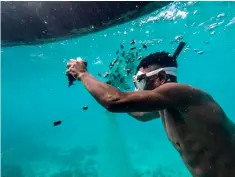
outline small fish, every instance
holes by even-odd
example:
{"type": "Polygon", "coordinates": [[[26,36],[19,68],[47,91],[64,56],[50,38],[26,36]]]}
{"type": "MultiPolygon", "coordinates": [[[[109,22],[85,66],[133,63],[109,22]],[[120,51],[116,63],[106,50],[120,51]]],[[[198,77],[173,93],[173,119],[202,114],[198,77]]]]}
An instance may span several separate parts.
{"type": "Polygon", "coordinates": [[[131,58],[134,58],[134,54],[132,52],[131,54],[131,58]]]}
{"type": "Polygon", "coordinates": [[[131,47],[130,50],[135,50],[137,48],[135,47],[131,47]]]}
{"type": "Polygon", "coordinates": [[[106,71],[103,77],[106,78],[108,78],[106,77],[110,74],[107,72],[106,71]]]}
{"type": "Polygon", "coordinates": [[[52,124],[55,126],[57,126],[61,124],[63,122],[60,120],[56,121],[52,124]]]}
{"type": "Polygon", "coordinates": [[[147,45],[145,44],[143,44],[143,48],[147,48],[147,45]]]}
{"type": "Polygon", "coordinates": [[[116,52],[116,56],[119,52],[119,51],[118,49],[116,52]]]}
{"type": "Polygon", "coordinates": [[[144,57],[141,56],[137,58],[139,59],[137,60],[140,60],[144,57]]]}
{"type": "Polygon", "coordinates": [[[125,51],[123,51],[121,55],[123,56],[121,57],[125,57],[125,51]]]}
{"type": "Polygon", "coordinates": [[[119,68],[116,68],[115,72],[118,72],[119,68]]]}
{"type": "Polygon", "coordinates": [[[110,80],[106,82],[106,84],[111,85],[111,81],[110,80]]]}
{"type": "Polygon", "coordinates": [[[114,65],[118,60],[118,58],[117,58],[113,61],[112,62],[113,67],[114,65]]]}
{"type": "Polygon", "coordinates": [[[120,81],[120,83],[123,83],[124,82],[124,78],[121,78],[120,81]]]}
{"type": "Polygon", "coordinates": [[[88,106],[83,106],[83,110],[87,110],[88,108],[88,106]]]}
{"type": "Polygon", "coordinates": [[[97,73],[98,75],[98,76],[102,77],[101,73],[97,73]]]}
{"type": "Polygon", "coordinates": [[[131,71],[131,69],[126,69],[127,76],[128,75],[129,75],[131,71]]]}
{"type": "Polygon", "coordinates": [[[122,50],[124,48],[125,47],[121,44],[120,46],[122,50]]]}
{"type": "Polygon", "coordinates": [[[128,58],[126,61],[126,64],[130,63],[130,60],[128,58]]]}
{"type": "Polygon", "coordinates": [[[111,63],[109,67],[111,70],[113,67],[113,65],[111,63]]]}
{"type": "Polygon", "coordinates": [[[130,44],[135,44],[135,42],[136,41],[132,40],[131,39],[130,44]]]}

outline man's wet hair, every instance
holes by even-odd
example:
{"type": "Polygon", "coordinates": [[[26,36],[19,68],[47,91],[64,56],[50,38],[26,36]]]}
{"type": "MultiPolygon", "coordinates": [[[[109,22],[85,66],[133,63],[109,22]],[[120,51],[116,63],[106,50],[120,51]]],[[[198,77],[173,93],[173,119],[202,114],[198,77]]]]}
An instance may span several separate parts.
{"type": "Polygon", "coordinates": [[[153,65],[158,65],[160,67],[177,67],[177,64],[176,59],[171,56],[170,55],[168,52],[157,52],[153,54],[151,54],[142,59],[137,68],[137,72],[141,67],[146,68],[153,65]]]}
{"type": "MultiPolygon", "coordinates": [[[[155,67],[154,70],[159,68],[160,67],[178,67],[177,63],[176,58],[172,57],[169,52],[157,52],[152,54],[151,54],[142,59],[138,66],[137,67],[137,71],[135,72],[138,72],[140,68],[145,68],[143,69],[150,67],[148,66],[152,66],[156,65],[156,69],[155,67]]],[[[176,77],[174,76],[170,76],[170,80],[172,81],[176,81],[176,77]]]]}

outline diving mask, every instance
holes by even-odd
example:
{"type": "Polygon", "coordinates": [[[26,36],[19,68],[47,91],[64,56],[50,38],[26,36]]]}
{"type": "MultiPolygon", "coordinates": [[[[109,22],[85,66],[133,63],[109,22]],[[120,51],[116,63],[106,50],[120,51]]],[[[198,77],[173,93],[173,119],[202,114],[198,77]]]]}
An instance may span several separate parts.
{"type": "Polygon", "coordinates": [[[164,70],[166,73],[167,74],[175,76],[177,76],[177,68],[175,67],[163,67],[165,68],[161,68],[147,73],[142,73],[144,72],[138,71],[138,73],[134,76],[133,77],[133,83],[135,84],[135,88],[136,92],[138,90],[144,90],[146,86],[147,78],[154,75],[157,75],[159,72],[164,70]]]}

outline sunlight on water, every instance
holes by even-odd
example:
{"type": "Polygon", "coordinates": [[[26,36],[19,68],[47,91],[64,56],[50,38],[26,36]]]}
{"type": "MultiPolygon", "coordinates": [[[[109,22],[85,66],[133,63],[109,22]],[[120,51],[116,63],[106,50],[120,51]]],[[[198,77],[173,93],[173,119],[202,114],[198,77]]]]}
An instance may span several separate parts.
{"type": "MultiPolygon", "coordinates": [[[[89,72],[102,81],[108,81],[109,77],[103,78],[111,72],[110,65],[121,52],[121,44],[130,56],[131,39],[135,41],[136,48],[142,50],[137,54],[143,57],[152,52],[165,50],[172,54],[180,41],[185,41],[187,45],[179,58],[179,78],[180,82],[189,84],[209,92],[221,105],[231,120],[235,121],[234,103],[235,93],[235,81],[233,72],[234,68],[235,44],[235,2],[191,2],[176,2],[152,13],[122,25],[113,27],[106,30],[85,36],[43,45],[9,47],[1,49],[2,61],[2,151],[1,156],[3,173],[8,177],[96,177],[104,168],[105,163],[109,169],[109,175],[116,170],[115,175],[127,170],[115,165],[121,162],[127,163],[135,173],[135,177],[151,177],[156,176],[179,177],[186,177],[191,176],[179,156],[167,139],[160,120],[152,121],[148,123],[139,122],[124,114],[117,114],[115,128],[114,137],[123,139],[124,144],[118,144],[109,137],[109,142],[114,143],[113,153],[119,153],[120,157],[114,157],[113,162],[108,155],[101,169],[100,153],[106,139],[102,132],[113,132],[108,129],[103,108],[94,100],[79,82],[69,89],[65,75],[66,63],[71,58],[81,57],[88,61],[89,72]],[[63,121],[60,126],[53,127],[53,122],[59,120],[63,121]],[[87,111],[82,108],[88,106],[87,111]],[[129,159],[124,162],[122,158],[129,159]],[[116,148],[120,145],[122,149],[116,148]],[[122,134],[121,138],[118,133],[122,134]]],[[[130,70],[134,72],[139,60],[132,63],[119,63],[118,71],[120,75],[117,79],[117,88],[132,90],[131,75],[125,73],[130,70]],[[126,85],[121,83],[122,78],[127,81],[126,85]]],[[[112,148],[112,144],[106,144],[106,147],[112,148]]]]}

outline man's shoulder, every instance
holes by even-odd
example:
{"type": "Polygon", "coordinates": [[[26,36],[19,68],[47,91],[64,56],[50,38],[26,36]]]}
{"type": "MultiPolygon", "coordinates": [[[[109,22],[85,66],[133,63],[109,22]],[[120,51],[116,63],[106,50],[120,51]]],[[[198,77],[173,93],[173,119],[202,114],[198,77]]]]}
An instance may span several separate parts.
{"type": "Polygon", "coordinates": [[[188,84],[174,83],[167,83],[163,85],[156,89],[157,90],[165,95],[165,96],[175,100],[179,102],[182,101],[189,103],[205,103],[209,101],[210,100],[212,101],[213,99],[208,93],[198,88],[192,86],[188,84]]]}
{"type": "Polygon", "coordinates": [[[179,92],[188,93],[194,93],[203,94],[207,95],[209,93],[205,93],[207,92],[201,90],[201,89],[194,87],[193,86],[188,84],[174,83],[167,83],[162,85],[157,89],[164,91],[164,90],[167,91],[174,92],[174,93],[178,92],[181,93],[179,92]]]}

